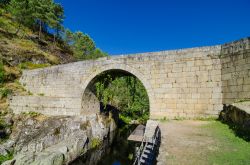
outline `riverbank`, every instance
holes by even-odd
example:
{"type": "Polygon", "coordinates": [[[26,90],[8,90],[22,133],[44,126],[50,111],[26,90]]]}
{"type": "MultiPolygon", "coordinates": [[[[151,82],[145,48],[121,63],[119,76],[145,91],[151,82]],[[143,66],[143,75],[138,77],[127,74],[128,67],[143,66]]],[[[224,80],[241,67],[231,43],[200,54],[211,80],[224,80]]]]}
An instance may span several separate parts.
{"type": "Polygon", "coordinates": [[[250,164],[250,143],[245,141],[237,136],[230,130],[228,126],[218,121],[210,120],[212,121],[205,121],[189,120],[177,121],[176,120],[172,121],[161,122],[160,126],[162,134],[162,140],[158,158],[158,165],[176,165],[183,164],[187,165],[200,164],[204,165],[213,164],[241,165],[250,164]]]}
{"type": "Polygon", "coordinates": [[[108,165],[119,164],[123,165],[128,164],[128,165],[133,163],[134,155],[135,157],[136,145],[137,147],[141,144],[127,140],[128,137],[134,129],[135,129],[136,125],[124,125],[122,126],[118,126],[118,127],[115,131],[111,132],[107,138],[103,140],[102,144],[93,149],[89,151],[72,162],[71,161],[70,165],[81,165],[85,164],[96,165],[108,165]]]}
{"type": "MultiPolygon", "coordinates": [[[[6,157],[8,159],[12,159],[2,163],[6,165],[12,165],[16,164],[21,165],[34,164],[58,165],[63,164],[67,164],[89,150],[99,145],[110,133],[116,129],[115,121],[109,116],[96,114],[92,114],[85,116],[75,116],[77,117],[64,116],[50,117],[39,114],[29,113],[12,116],[11,120],[14,121],[12,128],[12,132],[7,140],[0,145],[1,155],[6,157]],[[11,157],[9,157],[9,153],[11,153],[11,157]]],[[[0,159],[1,162],[5,161],[0,159]]]]}

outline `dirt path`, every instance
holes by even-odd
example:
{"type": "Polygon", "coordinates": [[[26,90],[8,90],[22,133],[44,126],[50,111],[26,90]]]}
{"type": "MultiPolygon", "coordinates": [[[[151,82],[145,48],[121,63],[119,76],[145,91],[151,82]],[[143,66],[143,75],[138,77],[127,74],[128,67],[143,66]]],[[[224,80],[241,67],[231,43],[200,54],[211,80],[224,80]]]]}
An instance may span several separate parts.
{"type": "Polygon", "coordinates": [[[216,143],[212,136],[210,136],[208,132],[204,130],[202,126],[208,124],[210,121],[193,121],[187,120],[189,121],[178,121],[160,122],[160,126],[162,134],[162,141],[157,160],[158,160],[158,165],[193,165],[197,164],[200,165],[204,165],[208,164],[207,159],[207,153],[216,150],[216,143]]]}

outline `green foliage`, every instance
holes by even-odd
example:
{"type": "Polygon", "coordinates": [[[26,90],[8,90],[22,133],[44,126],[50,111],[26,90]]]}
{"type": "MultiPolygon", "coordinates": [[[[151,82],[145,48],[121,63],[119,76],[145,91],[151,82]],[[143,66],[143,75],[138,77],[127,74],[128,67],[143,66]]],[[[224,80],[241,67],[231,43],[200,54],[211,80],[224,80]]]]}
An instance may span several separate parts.
{"type": "Polygon", "coordinates": [[[9,160],[13,159],[13,152],[12,152],[8,153],[8,154],[4,156],[5,155],[0,155],[0,164],[1,164],[6,161],[9,160]]]}
{"type": "Polygon", "coordinates": [[[246,102],[250,101],[250,98],[245,98],[243,99],[238,99],[234,102],[237,103],[246,102]]]}
{"type": "Polygon", "coordinates": [[[162,123],[167,122],[170,120],[165,116],[159,120],[161,121],[159,122],[164,122],[162,123]]]}
{"type": "Polygon", "coordinates": [[[25,63],[20,63],[19,66],[20,69],[33,69],[42,68],[50,66],[51,65],[46,63],[44,64],[37,64],[30,62],[23,62],[25,63]]]}
{"type": "Polygon", "coordinates": [[[218,117],[210,116],[206,116],[204,117],[197,117],[192,120],[208,121],[214,121],[218,119],[218,117]]]}
{"type": "Polygon", "coordinates": [[[0,7],[4,8],[9,4],[11,0],[0,0],[0,7]]]}
{"type": "Polygon", "coordinates": [[[129,124],[131,122],[131,118],[129,116],[125,116],[121,113],[120,115],[119,113],[119,119],[121,119],[124,123],[129,124]]]}
{"type": "Polygon", "coordinates": [[[175,115],[174,120],[176,120],[181,121],[186,119],[184,117],[176,116],[175,115]]]}
{"type": "Polygon", "coordinates": [[[1,88],[0,89],[0,98],[4,98],[11,94],[12,94],[12,90],[7,88],[3,88],[5,87],[1,88]]]}
{"type": "Polygon", "coordinates": [[[0,60],[0,84],[2,84],[4,82],[5,78],[5,73],[3,64],[0,60]]]}
{"type": "Polygon", "coordinates": [[[30,91],[28,91],[28,95],[32,95],[34,94],[30,91]]]}
{"type": "Polygon", "coordinates": [[[204,129],[207,129],[208,133],[211,133],[213,137],[217,137],[214,139],[218,141],[218,146],[215,147],[218,148],[218,149],[208,154],[208,164],[222,164],[235,165],[233,164],[241,165],[250,164],[250,143],[246,141],[241,138],[237,137],[227,125],[222,123],[218,121],[211,121],[210,124],[204,126],[204,129]]]}
{"type": "Polygon", "coordinates": [[[54,4],[53,7],[54,15],[56,20],[52,26],[55,29],[57,38],[59,38],[60,34],[60,32],[64,30],[64,28],[62,24],[64,19],[64,8],[59,4],[54,4]]]}
{"type": "Polygon", "coordinates": [[[104,53],[98,48],[96,48],[95,44],[91,37],[90,36],[79,31],[78,31],[74,33],[68,29],[65,31],[64,38],[65,42],[70,45],[73,51],[75,57],[79,60],[84,60],[95,59],[101,57],[107,56],[108,55],[104,53]]]}
{"type": "Polygon", "coordinates": [[[102,141],[98,138],[92,138],[91,141],[90,147],[92,148],[96,148],[101,145],[102,141]]]}
{"type": "Polygon", "coordinates": [[[149,102],[148,98],[147,93],[143,85],[137,78],[132,76],[112,77],[111,75],[107,74],[98,80],[95,84],[97,96],[102,103],[106,106],[108,104],[112,105],[120,110],[120,117],[125,123],[129,123],[132,120],[137,120],[143,123],[144,122],[149,118],[149,102]]]}
{"type": "MultiPolygon", "coordinates": [[[[101,57],[107,56],[107,54],[103,53],[100,49],[96,48],[95,44],[91,37],[79,31],[74,33],[69,30],[64,30],[63,24],[64,18],[64,10],[63,6],[59,4],[54,2],[54,0],[9,0],[11,1],[4,0],[4,2],[0,3],[0,6],[5,6],[9,14],[9,18],[10,22],[6,23],[6,21],[0,17],[0,27],[4,27],[5,31],[14,36],[18,36],[22,38],[25,36],[29,36],[29,31],[28,33],[27,28],[33,31],[38,32],[38,37],[40,41],[43,39],[51,39],[52,35],[54,37],[53,41],[54,45],[59,45],[63,48],[68,52],[73,53],[74,57],[79,60],[84,60],[95,59],[101,57]],[[21,35],[20,32],[24,32],[21,35]],[[15,35],[12,34],[15,33],[15,35]]],[[[0,16],[7,12],[1,8],[0,12],[0,16]]],[[[40,42],[46,44],[46,41],[44,41],[40,42]]],[[[32,38],[36,38],[33,35],[32,38]]]]}
{"type": "Polygon", "coordinates": [[[129,161],[130,160],[133,160],[133,154],[131,152],[128,156],[129,161]]]}
{"type": "Polygon", "coordinates": [[[58,34],[61,29],[62,31],[62,24],[64,16],[64,12],[63,8],[60,4],[56,4],[53,0],[24,0],[26,1],[20,0],[11,0],[8,6],[8,10],[12,15],[16,21],[17,22],[19,23],[16,34],[18,33],[21,27],[21,25],[27,26],[31,28],[38,27],[39,33],[39,38],[40,40],[41,36],[42,31],[46,31],[48,27],[56,29],[56,30],[58,34]]]}
{"type": "Polygon", "coordinates": [[[16,34],[18,33],[21,27],[21,25],[31,25],[33,21],[32,14],[32,6],[30,2],[32,0],[24,0],[26,1],[20,0],[11,0],[9,5],[8,6],[8,10],[12,15],[14,17],[15,21],[19,23],[17,29],[16,34]]]}
{"type": "Polygon", "coordinates": [[[28,111],[30,112],[23,112],[20,114],[29,116],[33,117],[36,117],[40,115],[41,115],[41,113],[32,111],[28,111]]]}

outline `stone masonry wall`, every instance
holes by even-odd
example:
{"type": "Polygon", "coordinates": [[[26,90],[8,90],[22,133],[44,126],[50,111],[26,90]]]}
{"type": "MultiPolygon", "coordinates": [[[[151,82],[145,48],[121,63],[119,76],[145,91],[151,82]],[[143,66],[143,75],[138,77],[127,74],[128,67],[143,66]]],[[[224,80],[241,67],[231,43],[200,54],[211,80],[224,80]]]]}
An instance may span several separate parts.
{"type": "Polygon", "coordinates": [[[20,81],[24,86],[28,90],[35,94],[31,97],[22,96],[14,97],[11,102],[11,107],[16,114],[22,111],[29,111],[29,110],[42,112],[43,108],[31,108],[30,103],[36,107],[44,107],[44,110],[51,115],[71,114],[84,114],[84,100],[79,102],[83,97],[89,82],[97,75],[105,71],[115,69],[124,70],[136,76],[144,85],[148,93],[150,104],[150,114],[151,118],[161,118],[165,117],[169,118],[180,117],[195,117],[217,115],[222,108],[221,71],[220,59],[218,58],[221,50],[221,46],[214,46],[210,47],[206,47],[176,50],[138,54],[132,55],[125,55],[102,58],[97,60],[84,61],[34,70],[24,71],[20,81]],[[57,101],[52,101],[56,98],[70,100],[63,103],[63,107],[56,107],[57,101]],[[41,92],[43,100],[51,100],[48,102],[41,102],[41,92]],[[27,102],[22,105],[20,100],[27,102]],[[45,107],[49,107],[47,110],[45,107]]]}
{"type": "Polygon", "coordinates": [[[69,116],[79,115],[79,109],[81,109],[80,105],[79,107],[79,102],[81,102],[81,98],[76,99],[78,98],[71,99],[73,98],[55,97],[33,96],[14,96],[11,101],[10,108],[13,109],[16,114],[18,114],[24,112],[37,112],[42,113],[46,115],[71,115],[69,116]]]}
{"type": "Polygon", "coordinates": [[[222,77],[222,82],[223,100],[223,104],[230,104],[239,101],[245,100],[250,98],[250,38],[246,38],[238,41],[223,45],[222,48],[221,55],[222,77]]]}

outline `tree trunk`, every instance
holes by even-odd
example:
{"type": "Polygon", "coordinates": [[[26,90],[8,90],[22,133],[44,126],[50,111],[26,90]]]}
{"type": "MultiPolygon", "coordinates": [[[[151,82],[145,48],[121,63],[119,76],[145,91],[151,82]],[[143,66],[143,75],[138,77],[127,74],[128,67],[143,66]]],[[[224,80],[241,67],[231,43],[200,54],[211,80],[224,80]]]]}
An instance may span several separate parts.
{"type": "Polygon", "coordinates": [[[56,41],[56,34],[53,34],[54,38],[53,39],[53,45],[55,49],[56,41]]]}
{"type": "Polygon", "coordinates": [[[39,41],[41,39],[42,27],[42,21],[40,19],[39,24],[39,41]]]}
{"type": "Polygon", "coordinates": [[[16,30],[15,35],[19,35],[18,34],[21,28],[21,23],[19,23],[17,31],[16,30]]]}

